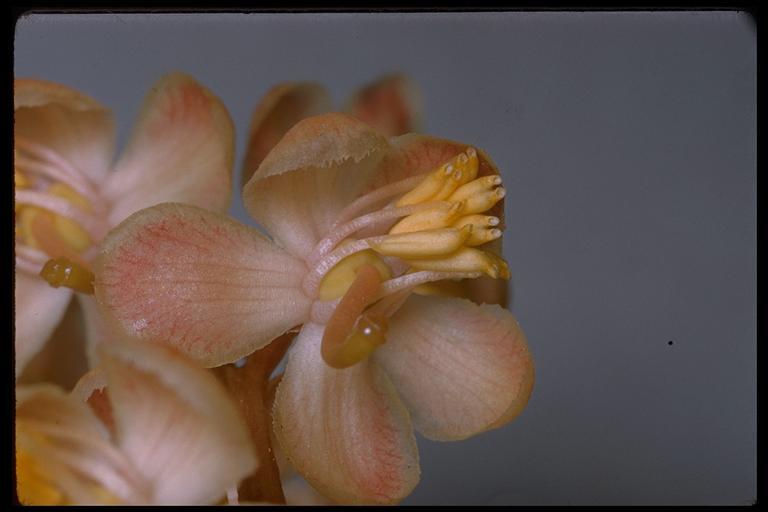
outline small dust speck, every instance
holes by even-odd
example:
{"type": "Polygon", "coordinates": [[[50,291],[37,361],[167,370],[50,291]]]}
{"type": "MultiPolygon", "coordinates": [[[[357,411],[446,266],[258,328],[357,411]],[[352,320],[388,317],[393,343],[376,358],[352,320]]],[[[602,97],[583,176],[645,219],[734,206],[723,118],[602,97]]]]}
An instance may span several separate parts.
{"type": "Polygon", "coordinates": [[[670,346],[671,346],[675,343],[671,340],[666,343],[670,346]]]}

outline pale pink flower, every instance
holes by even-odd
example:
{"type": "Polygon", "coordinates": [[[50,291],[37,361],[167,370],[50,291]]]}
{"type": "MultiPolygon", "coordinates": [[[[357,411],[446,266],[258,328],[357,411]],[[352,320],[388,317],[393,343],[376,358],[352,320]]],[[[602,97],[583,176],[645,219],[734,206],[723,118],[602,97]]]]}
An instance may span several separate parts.
{"type": "MultiPolygon", "coordinates": [[[[226,108],[213,94],[186,75],[174,73],[165,76],[153,87],[146,98],[129,144],[118,160],[113,165],[114,127],[110,111],[93,99],[63,85],[33,79],[16,79],[14,86],[14,155],[16,227],[15,312],[16,376],[20,374],[27,363],[44,345],[66,310],[73,293],[68,287],[53,288],[38,275],[47,260],[63,257],[87,270],[106,232],[136,210],[165,201],[185,202],[222,212],[229,206],[234,148],[233,126],[226,108]]],[[[91,298],[80,295],[88,324],[87,333],[93,338],[99,322],[91,298]]],[[[88,280],[73,265],[70,276],[61,276],[73,286],[87,292],[88,280]]]]}
{"type": "Polygon", "coordinates": [[[479,297],[472,285],[486,280],[479,288],[489,302],[500,302],[510,272],[500,255],[504,191],[498,171],[484,152],[453,142],[414,134],[388,139],[369,126],[344,114],[326,114],[299,121],[274,147],[244,189],[244,203],[255,220],[269,232],[273,240],[222,215],[180,204],[163,204],[136,213],[111,232],[96,263],[96,297],[107,322],[122,336],[174,345],[206,366],[217,366],[246,356],[295,326],[302,325],[275,396],[274,431],[288,462],[321,493],[342,503],[395,503],[410,493],[419,480],[418,454],[413,429],[434,440],[459,440],[505,424],[521,412],[532,389],[534,371],[525,336],[511,313],[496,304],[476,304],[460,296],[479,297]]]}
{"type": "Polygon", "coordinates": [[[100,367],[87,374],[70,395],[50,383],[16,387],[16,469],[17,495],[22,504],[202,504],[220,502],[239,481],[255,470],[257,463],[248,430],[233,401],[213,375],[170,347],[125,340],[99,344],[100,367]],[[94,410],[85,403],[95,392],[107,398],[107,408],[94,410]]]}

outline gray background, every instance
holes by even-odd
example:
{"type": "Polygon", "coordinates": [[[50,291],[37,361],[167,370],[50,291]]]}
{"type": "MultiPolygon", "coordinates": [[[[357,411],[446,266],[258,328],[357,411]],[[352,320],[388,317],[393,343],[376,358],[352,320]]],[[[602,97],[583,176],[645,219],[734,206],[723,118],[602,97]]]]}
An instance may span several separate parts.
{"type": "MultiPolygon", "coordinates": [[[[163,72],[185,70],[217,93],[229,108],[237,129],[237,162],[242,159],[250,111],[269,87],[285,79],[322,81],[338,103],[360,85],[387,71],[405,71],[420,85],[425,98],[426,132],[484,147],[502,170],[508,191],[505,254],[513,271],[514,311],[529,338],[537,369],[537,382],[527,411],[513,424],[459,443],[433,443],[419,438],[423,479],[406,504],[748,504],[756,495],[756,35],[751,17],[733,12],[514,13],[135,15],[37,15],[23,18],[16,28],[15,75],[59,81],[83,91],[114,108],[124,142],[145,92],[163,72]]],[[[232,213],[247,220],[237,192],[232,213]]]]}

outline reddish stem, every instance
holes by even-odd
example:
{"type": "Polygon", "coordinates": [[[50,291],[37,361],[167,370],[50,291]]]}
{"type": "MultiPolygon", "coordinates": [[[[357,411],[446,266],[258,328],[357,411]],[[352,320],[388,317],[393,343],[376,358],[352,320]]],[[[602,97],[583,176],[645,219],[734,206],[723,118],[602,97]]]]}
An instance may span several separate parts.
{"type": "Polygon", "coordinates": [[[296,333],[289,332],[274,340],[264,348],[255,352],[248,357],[244,365],[240,367],[230,364],[213,369],[217,376],[226,386],[235,400],[249,428],[259,462],[257,470],[241,482],[238,488],[239,501],[276,503],[285,504],[278,468],[271,445],[270,436],[272,425],[271,404],[274,391],[270,389],[269,378],[275,368],[283,357],[296,333]]]}

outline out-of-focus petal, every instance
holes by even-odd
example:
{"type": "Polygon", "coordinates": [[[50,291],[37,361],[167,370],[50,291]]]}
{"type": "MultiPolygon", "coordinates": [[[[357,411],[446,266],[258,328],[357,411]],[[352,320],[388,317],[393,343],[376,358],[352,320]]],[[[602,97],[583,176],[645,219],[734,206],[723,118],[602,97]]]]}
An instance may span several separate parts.
{"type": "MultiPolygon", "coordinates": [[[[436,168],[470,146],[465,143],[418,134],[409,134],[398,137],[391,138],[390,142],[394,148],[382,160],[373,180],[366,188],[370,190],[411,176],[428,172],[436,168]]],[[[505,279],[495,279],[485,276],[475,279],[462,280],[465,290],[465,297],[479,304],[484,303],[499,304],[503,307],[507,307],[508,283],[505,279]]],[[[496,165],[482,149],[476,148],[479,161],[478,177],[501,174],[496,165]]],[[[502,199],[486,213],[498,217],[500,221],[498,229],[505,230],[504,199],[502,199]]],[[[480,247],[481,249],[502,255],[502,239],[497,239],[480,247]]]]}
{"type": "Polygon", "coordinates": [[[420,131],[422,122],[422,100],[420,92],[414,83],[406,76],[402,74],[393,74],[384,76],[373,82],[364,86],[350,98],[346,109],[349,114],[365,122],[388,136],[393,136],[420,131]]]}
{"type": "Polygon", "coordinates": [[[322,327],[311,323],[305,325],[290,351],[286,370],[277,390],[274,412],[275,434],[287,458],[300,474],[324,495],[342,503],[396,503],[410,493],[419,480],[418,454],[408,414],[386,376],[377,366],[364,362],[343,370],[334,369],[325,364],[320,354],[322,327]]]}
{"type": "Polygon", "coordinates": [[[22,271],[15,271],[15,373],[18,377],[35,354],[41,350],[63,317],[72,296],[72,290],[67,288],[52,288],[48,283],[38,276],[30,275],[22,271]]]}
{"type": "Polygon", "coordinates": [[[32,79],[16,79],[14,83],[14,135],[18,141],[23,140],[44,146],[62,156],[76,169],[86,175],[96,183],[100,183],[107,174],[111,166],[114,148],[114,125],[111,112],[95,100],[75,90],[60,84],[32,79]]]}
{"type": "Polygon", "coordinates": [[[332,109],[331,101],[326,89],[319,84],[311,82],[289,82],[276,85],[270,89],[255,108],[251,118],[248,141],[241,176],[241,184],[245,185],[252,176],[268,153],[293,125],[302,119],[327,112],[332,109]]]}
{"type": "Polygon", "coordinates": [[[109,234],[95,263],[95,294],[106,323],[119,336],[170,344],[205,366],[215,366],[234,361],[255,351],[309,316],[310,301],[300,290],[300,282],[306,271],[305,266],[252,229],[219,214],[188,205],[169,203],[142,210],[131,216],[109,234]]]}
{"type": "Polygon", "coordinates": [[[163,77],[151,90],[145,100],[130,143],[116,165],[114,174],[110,177],[104,194],[114,203],[109,219],[113,226],[137,210],[163,202],[177,201],[196,205],[211,210],[224,212],[229,207],[234,153],[234,130],[232,121],[226,108],[216,96],[186,74],[173,73],[163,77]]]}
{"type": "Polygon", "coordinates": [[[88,364],[85,354],[85,342],[83,334],[83,316],[78,300],[70,300],[68,306],[59,323],[48,338],[42,349],[27,363],[23,371],[16,380],[17,384],[29,384],[37,382],[45,382],[57,385],[66,390],[72,389],[79,379],[88,369],[88,364]]]}
{"type": "Polygon", "coordinates": [[[246,427],[232,400],[214,376],[171,348],[156,344],[124,340],[99,345],[117,432],[116,442],[140,473],[152,483],[151,502],[158,504],[196,504],[211,503],[224,496],[226,491],[255,469],[257,463],[246,427]]]}
{"type": "Polygon", "coordinates": [[[257,222],[266,228],[276,242],[298,257],[305,257],[320,239],[324,237],[340,211],[356,197],[369,179],[385,150],[389,148],[386,138],[365,124],[344,114],[332,113],[304,119],[291,128],[267,156],[244,189],[243,196],[245,207],[257,222]]]}
{"type": "Polygon", "coordinates": [[[534,379],[534,367],[525,336],[512,314],[496,305],[477,305],[463,299],[412,296],[391,320],[386,344],[375,352],[374,360],[383,366],[410,412],[416,429],[428,438],[436,440],[459,440],[506,423],[523,410],[531,392],[534,379]]]}
{"type": "Polygon", "coordinates": [[[85,345],[85,353],[89,368],[96,368],[99,362],[96,348],[98,344],[111,338],[112,336],[109,325],[104,319],[99,309],[98,304],[93,296],[77,294],[76,297],[82,313],[82,324],[81,332],[85,345]]]}
{"type": "Polygon", "coordinates": [[[95,368],[82,375],[76,384],[71,393],[75,397],[80,401],[87,404],[91,410],[109,430],[113,436],[115,428],[111,404],[108,397],[106,374],[99,368],[95,368]]]}
{"type": "Polygon", "coordinates": [[[148,496],[146,482],[135,470],[128,459],[110,444],[107,431],[84,403],[51,385],[40,384],[32,386],[21,386],[16,388],[16,433],[17,477],[20,499],[31,504],[43,502],[62,503],[93,504],[123,502],[128,503],[145,502],[148,496]]]}
{"type": "Polygon", "coordinates": [[[283,480],[282,485],[286,501],[286,505],[290,506],[331,505],[335,504],[330,499],[322,495],[312,488],[306,480],[297,474],[295,474],[289,478],[283,480]]]}

